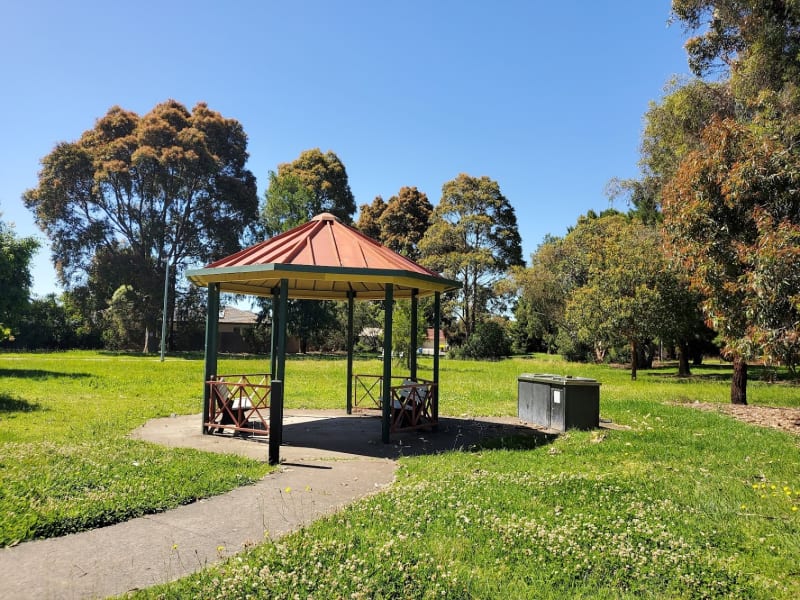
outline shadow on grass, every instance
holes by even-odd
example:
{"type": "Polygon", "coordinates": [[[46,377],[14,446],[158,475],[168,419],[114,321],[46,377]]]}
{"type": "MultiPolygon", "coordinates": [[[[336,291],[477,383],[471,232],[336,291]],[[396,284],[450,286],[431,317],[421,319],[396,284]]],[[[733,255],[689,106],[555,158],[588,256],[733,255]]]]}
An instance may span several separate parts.
{"type": "Polygon", "coordinates": [[[554,441],[559,435],[541,432],[537,432],[536,436],[532,434],[528,435],[516,434],[511,435],[485,439],[478,443],[475,448],[477,450],[531,450],[548,445],[554,441]]]}
{"type": "Polygon", "coordinates": [[[0,377],[10,377],[30,379],[41,380],[66,378],[71,379],[79,379],[91,377],[92,375],[88,373],[72,372],[69,373],[37,369],[30,369],[0,368],[0,377]]]}
{"type": "MultiPolygon", "coordinates": [[[[339,361],[344,362],[347,354],[342,352],[334,353],[323,353],[311,352],[306,354],[295,353],[286,355],[286,359],[290,361],[339,361]]],[[[245,361],[262,360],[269,361],[271,356],[267,353],[234,353],[218,352],[217,356],[218,360],[236,361],[240,360],[245,361]]],[[[148,353],[133,351],[122,351],[100,350],[96,354],[109,357],[149,358],[151,359],[160,357],[158,352],[148,353]]],[[[165,354],[167,359],[202,360],[206,357],[203,351],[170,351],[165,354]]],[[[378,360],[382,357],[376,353],[360,353],[356,352],[353,360],[360,361],[378,360]]]]}
{"type": "Polygon", "coordinates": [[[4,393],[0,393],[0,413],[29,412],[37,411],[41,409],[40,405],[16,398],[13,397],[4,393]]]}
{"type": "MultiPolygon", "coordinates": [[[[647,370],[647,375],[656,378],[673,379],[682,381],[713,382],[730,382],[732,378],[732,366],[728,364],[705,364],[691,367],[691,374],[687,376],[680,376],[674,371],[669,373],[669,369],[664,372],[662,367],[647,370]]],[[[779,369],[757,365],[748,365],[748,381],[757,382],[782,383],[792,385],[798,385],[798,375],[790,372],[786,369],[779,369]]]]}

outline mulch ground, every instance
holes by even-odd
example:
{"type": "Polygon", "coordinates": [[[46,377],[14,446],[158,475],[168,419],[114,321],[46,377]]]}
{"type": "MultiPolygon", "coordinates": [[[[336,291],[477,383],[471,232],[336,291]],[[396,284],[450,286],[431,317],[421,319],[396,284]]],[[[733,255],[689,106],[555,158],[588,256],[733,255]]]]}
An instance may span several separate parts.
{"type": "Polygon", "coordinates": [[[783,430],[800,436],[800,408],[791,408],[760,406],[707,403],[691,403],[687,405],[701,410],[722,412],[732,416],[737,419],[751,424],[783,430]]]}

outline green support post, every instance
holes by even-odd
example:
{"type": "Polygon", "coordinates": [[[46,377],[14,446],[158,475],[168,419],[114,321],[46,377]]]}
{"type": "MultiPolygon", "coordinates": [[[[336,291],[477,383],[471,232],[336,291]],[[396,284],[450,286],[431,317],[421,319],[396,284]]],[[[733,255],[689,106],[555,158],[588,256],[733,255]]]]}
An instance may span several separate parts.
{"type": "Polygon", "coordinates": [[[288,279],[282,279],[280,285],[279,291],[278,312],[278,319],[279,323],[278,328],[277,344],[276,379],[283,381],[285,380],[285,367],[287,320],[288,288],[288,279]]]}
{"type": "Polygon", "coordinates": [[[439,403],[439,349],[440,327],[440,319],[441,303],[440,292],[435,292],[434,297],[434,329],[433,334],[434,338],[433,349],[433,378],[435,383],[433,396],[432,409],[432,416],[434,423],[438,423],[439,403]]]}
{"type": "Polygon", "coordinates": [[[418,303],[418,289],[413,289],[411,296],[410,332],[409,357],[410,379],[416,382],[417,374],[417,353],[418,303]]]}
{"type": "Polygon", "coordinates": [[[205,354],[205,358],[203,402],[202,433],[207,435],[208,429],[205,424],[209,411],[209,406],[211,399],[211,391],[207,382],[217,374],[217,355],[218,335],[219,301],[220,287],[218,283],[213,283],[208,285],[207,317],[206,322],[205,354]]]}
{"type": "Polygon", "coordinates": [[[271,327],[270,352],[270,375],[271,379],[276,379],[277,357],[277,345],[278,341],[277,336],[277,329],[279,328],[278,317],[278,307],[280,299],[279,294],[279,287],[275,287],[272,291],[271,320],[272,318],[271,327]]]}
{"type": "Polygon", "coordinates": [[[347,415],[352,414],[353,374],[354,335],[354,308],[355,292],[351,290],[347,295],[348,300],[347,331],[347,359],[346,410],[347,415]]]}
{"type": "MultiPolygon", "coordinates": [[[[271,399],[270,406],[270,437],[275,436],[274,443],[279,447],[282,443],[282,430],[284,406],[285,386],[286,329],[288,296],[288,279],[282,279],[280,285],[278,309],[278,318],[279,322],[276,353],[277,357],[275,373],[272,378],[281,382],[281,393],[277,399],[271,399]]],[[[275,461],[280,460],[276,452],[275,461]]]]}
{"type": "Polygon", "coordinates": [[[393,284],[386,283],[384,307],[385,311],[384,320],[384,344],[383,377],[382,404],[382,439],[383,443],[390,443],[390,437],[391,399],[392,349],[392,337],[393,295],[393,284]]]}
{"type": "Polygon", "coordinates": [[[268,461],[270,465],[277,465],[280,461],[280,455],[281,435],[273,435],[273,431],[282,433],[282,419],[280,413],[280,408],[283,404],[283,384],[282,380],[272,379],[270,386],[270,429],[268,455],[268,461]]]}

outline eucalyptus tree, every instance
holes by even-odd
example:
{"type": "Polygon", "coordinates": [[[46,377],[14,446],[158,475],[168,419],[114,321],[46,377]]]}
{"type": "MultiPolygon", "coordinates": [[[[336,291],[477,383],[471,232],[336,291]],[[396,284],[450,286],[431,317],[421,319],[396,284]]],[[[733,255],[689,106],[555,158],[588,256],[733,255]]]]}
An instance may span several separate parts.
{"type": "Polygon", "coordinates": [[[631,378],[636,380],[640,346],[644,343],[659,336],[665,324],[673,320],[670,305],[666,302],[665,291],[675,287],[676,283],[666,266],[666,257],[661,250],[659,237],[655,230],[642,224],[639,220],[622,214],[612,214],[594,219],[584,219],[568,237],[577,238],[584,249],[582,260],[586,268],[584,284],[574,288],[566,301],[564,317],[567,328],[576,339],[603,351],[613,347],[628,345],[631,350],[631,378]]]}
{"type": "Polygon", "coordinates": [[[43,159],[37,186],[24,194],[24,201],[51,242],[53,258],[60,281],[68,292],[89,286],[96,311],[105,306],[121,286],[130,286],[137,323],[142,323],[145,352],[150,350],[162,304],[166,271],[171,268],[167,287],[174,292],[179,274],[188,263],[207,262],[239,250],[243,233],[257,218],[258,202],[255,179],[247,167],[247,137],[239,121],[227,118],[200,102],[190,111],[178,102],[168,99],[143,116],[114,106],[75,142],[61,142],[43,159]]]}
{"type": "Polygon", "coordinates": [[[269,185],[265,195],[265,204],[262,214],[262,219],[267,235],[272,236],[304,223],[316,215],[325,212],[333,214],[344,223],[352,224],[356,207],[345,166],[333,150],[322,153],[319,148],[303,151],[295,161],[278,165],[277,172],[269,172],[269,185]]]}
{"type": "MultiPolygon", "coordinates": [[[[381,196],[377,196],[370,205],[361,205],[357,226],[363,233],[392,250],[415,261],[420,258],[419,243],[428,227],[433,208],[425,193],[420,191],[415,187],[403,186],[396,195],[391,196],[385,203],[381,196]]],[[[395,317],[397,324],[393,338],[393,351],[404,358],[405,362],[410,365],[410,352],[415,352],[424,338],[425,324],[422,319],[418,323],[418,331],[412,333],[410,329],[411,317],[411,307],[409,301],[399,300],[395,308],[395,317]]],[[[423,299],[421,305],[422,312],[426,312],[432,309],[429,299],[423,299]]]]}
{"type": "MultiPolygon", "coordinates": [[[[305,223],[318,214],[325,212],[331,213],[346,224],[352,224],[356,206],[344,164],[333,151],[322,152],[317,148],[304,151],[293,162],[280,164],[276,172],[270,172],[261,222],[267,236],[274,236],[305,223]]],[[[294,300],[290,303],[287,325],[291,333],[299,337],[302,352],[306,353],[309,343],[319,343],[329,331],[338,327],[336,305],[329,301],[294,300]]],[[[270,301],[264,301],[261,309],[265,309],[270,301]]]]}
{"type": "Polygon", "coordinates": [[[381,196],[376,196],[371,204],[362,204],[359,208],[359,217],[356,226],[363,234],[377,241],[381,240],[381,225],[379,220],[381,216],[386,209],[386,203],[381,196]]]}
{"type": "Polygon", "coordinates": [[[795,366],[800,360],[800,280],[793,267],[800,258],[800,195],[796,183],[800,174],[800,32],[800,4],[795,1],[749,0],[672,0],[673,15],[693,34],[686,45],[690,66],[697,76],[715,75],[728,85],[736,107],[733,115],[718,111],[702,130],[699,144],[684,156],[663,189],[664,223],[675,258],[683,264],[694,288],[704,295],[704,312],[725,342],[724,351],[734,362],[730,401],[746,404],[747,365],[752,359],[795,366]]]}
{"type": "Polygon", "coordinates": [[[404,186],[399,191],[397,195],[390,198],[387,203],[378,220],[380,227],[380,241],[389,248],[413,260],[418,260],[420,256],[419,244],[428,228],[433,208],[425,193],[420,191],[415,187],[404,186]]]}
{"type": "Polygon", "coordinates": [[[475,330],[476,325],[492,307],[502,305],[502,298],[496,293],[495,286],[511,267],[524,265],[516,216],[513,206],[502,193],[498,183],[486,176],[478,177],[461,174],[443,185],[441,200],[434,210],[429,227],[419,244],[422,264],[460,282],[462,286],[451,303],[451,307],[460,319],[467,337],[475,330]]]}

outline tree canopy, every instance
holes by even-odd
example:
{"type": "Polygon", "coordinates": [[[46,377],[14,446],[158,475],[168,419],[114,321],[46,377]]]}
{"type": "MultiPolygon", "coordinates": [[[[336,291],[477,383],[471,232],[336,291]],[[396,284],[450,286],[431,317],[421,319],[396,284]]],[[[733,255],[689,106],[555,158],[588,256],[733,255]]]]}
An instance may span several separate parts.
{"type": "Polygon", "coordinates": [[[517,344],[520,349],[538,344],[548,351],[557,351],[572,360],[619,358],[630,354],[633,376],[640,364],[648,364],[652,342],[657,339],[680,351],[680,374],[689,375],[688,354],[690,345],[706,333],[699,311],[699,297],[691,292],[680,271],[672,268],[663,249],[663,242],[659,229],[642,221],[634,211],[626,215],[610,208],[599,215],[592,211],[580,217],[564,238],[547,237],[531,258],[531,267],[512,269],[511,282],[517,293],[518,301],[515,308],[517,344]]]}
{"type": "Polygon", "coordinates": [[[364,204],[359,207],[359,217],[356,226],[363,234],[377,241],[381,240],[381,229],[380,218],[386,208],[386,203],[381,196],[377,196],[371,204],[364,204]]]}
{"type": "Polygon", "coordinates": [[[736,95],[742,97],[755,97],[763,90],[779,90],[789,83],[795,84],[800,78],[800,4],[795,0],[672,0],[673,15],[694,35],[686,43],[689,65],[695,75],[702,76],[718,70],[729,72],[736,95]]]}
{"type": "Polygon", "coordinates": [[[414,187],[404,186],[386,202],[378,195],[371,204],[361,205],[357,227],[361,232],[396,252],[417,261],[420,257],[419,244],[428,228],[433,208],[425,193],[414,187]]]}
{"type": "MultiPolygon", "coordinates": [[[[800,196],[796,183],[800,174],[800,94],[797,83],[800,72],[800,3],[793,0],[672,0],[673,13],[694,35],[686,44],[690,65],[696,75],[705,75],[720,67],[730,77],[716,85],[728,89],[736,107],[709,105],[710,111],[698,125],[692,146],[675,152],[675,167],[662,186],[664,222],[673,255],[683,264],[692,286],[704,296],[703,311],[725,342],[724,352],[735,361],[730,400],[735,403],[746,403],[747,361],[757,358],[794,366],[800,359],[797,341],[800,337],[800,281],[786,265],[795,264],[800,254],[800,196]]],[[[666,147],[680,145],[661,135],[666,147]]]]}
{"type": "Polygon", "coordinates": [[[12,336],[25,314],[30,298],[31,277],[30,264],[39,244],[33,237],[18,238],[15,234],[13,227],[0,220],[0,291],[0,342],[12,336]]]}
{"type": "Polygon", "coordinates": [[[262,219],[267,235],[272,236],[304,223],[316,215],[325,212],[331,213],[347,224],[351,224],[356,210],[355,200],[349,185],[347,173],[344,165],[336,154],[330,150],[323,154],[319,148],[304,151],[293,162],[279,164],[276,172],[270,172],[262,219]]]}
{"type": "Polygon", "coordinates": [[[254,175],[245,168],[247,138],[239,122],[226,118],[201,102],[190,111],[174,100],[167,100],[142,117],[115,105],[75,142],[62,142],[43,159],[37,187],[26,192],[23,199],[50,240],[59,278],[68,291],[84,285],[101,285],[102,272],[115,274],[96,301],[99,306],[109,301],[120,285],[130,285],[136,297],[132,310],[137,311],[147,331],[154,331],[163,297],[163,281],[167,265],[174,265],[170,288],[175,289],[176,274],[189,262],[207,262],[239,250],[243,231],[256,220],[258,202],[254,175]]]}
{"type": "Polygon", "coordinates": [[[389,248],[415,261],[419,258],[419,243],[427,230],[433,209],[425,193],[421,192],[415,187],[404,187],[399,190],[398,195],[391,197],[387,203],[379,218],[379,222],[381,230],[380,241],[389,248]]]}
{"type": "MultiPolygon", "coordinates": [[[[265,195],[265,203],[262,213],[262,222],[266,235],[274,236],[307,222],[314,216],[324,212],[331,213],[347,224],[351,224],[355,208],[355,200],[350,188],[345,166],[332,150],[323,154],[318,148],[304,151],[293,162],[280,164],[277,171],[269,174],[270,183],[265,195]]],[[[299,337],[301,351],[306,353],[309,343],[320,342],[327,332],[338,327],[335,303],[327,301],[293,300],[289,306],[287,326],[290,332],[299,337]]]]}
{"type": "MultiPolygon", "coordinates": [[[[747,126],[731,120],[718,120],[705,130],[703,146],[689,156],[665,191],[664,201],[665,221],[675,255],[683,264],[694,287],[705,297],[704,308],[714,327],[726,341],[725,352],[737,362],[763,358],[768,362],[795,365],[800,361],[800,278],[795,267],[800,259],[800,195],[796,183],[800,174],[800,155],[773,138],[765,139],[747,126]]],[[[747,397],[733,397],[742,403],[747,397]]]]}
{"type": "Polygon", "coordinates": [[[523,265],[521,242],[514,208],[501,192],[498,183],[486,176],[478,177],[461,174],[443,185],[441,201],[434,210],[430,225],[419,245],[423,264],[462,283],[462,289],[457,293],[454,308],[459,313],[465,332],[469,336],[492,302],[499,299],[493,287],[510,267],[523,265]]]}
{"type": "Polygon", "coordinates": [[[595,348],[600,355],[609,347],[629,345],[631,350],[632,379],[636,379],[639,346],[658,336],[663,323],[671,319],[670,307],[665,304],[664,291],[676,284],[665,268],[664,257],[660,250],[657,232],[636,220],[620,214],[612,214],[604,217],[582,220],[577,228],[569,236],[586,249],[583,253],[586,268],[585,283],[575,289],[566,301],[565,320],[567,328],[576,339],[595,348]]]}

